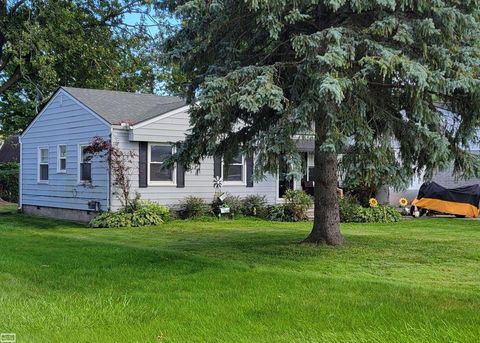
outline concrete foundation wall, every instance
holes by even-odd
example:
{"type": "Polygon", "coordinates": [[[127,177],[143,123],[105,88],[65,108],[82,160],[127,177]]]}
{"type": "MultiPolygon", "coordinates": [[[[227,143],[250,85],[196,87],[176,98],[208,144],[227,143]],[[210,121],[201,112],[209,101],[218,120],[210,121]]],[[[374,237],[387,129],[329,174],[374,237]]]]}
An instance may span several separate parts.
{"type": "Polygon", "coordinates": [[[92,211],[69,209],[59,208],[40,206],[27,205],[23,205],[22,208],[23,212],[27,214],[44,217],[50,218],[67,220],[81,222],[88,222],[95,217],[98,212],[92,211]]]}

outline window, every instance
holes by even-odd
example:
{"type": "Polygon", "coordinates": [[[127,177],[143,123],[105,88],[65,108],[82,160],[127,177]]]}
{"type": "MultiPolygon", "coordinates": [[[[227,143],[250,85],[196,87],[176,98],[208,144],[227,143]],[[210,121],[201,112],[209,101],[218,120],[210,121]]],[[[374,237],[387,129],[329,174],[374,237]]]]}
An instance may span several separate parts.
{"type": "Polygon", "coordinates": [[[229,164],[223,164],[222,173],[223,171],[223,178],[224,182],[229,183],[229,182],[236,183],[243,183],[245,179],[244,177],[245,173],[245,162],[243,157],[240,153],[236,156],[234,156],[229,164]]]}
{"type": "Polygon", "coordinates": [[[80,155],[79,166],[79,179],[80,183],[88,183],[92,181],[91,172],[91,164],[92,154],[86,151],[87,147],[88,146],[80,146],[79,153],[80,151],[79,157],[80,155]]]}
{"type": "Polygon", "coordinates": [[[41,147],[43,148],[39,148],[38,155],[38,162],[39,166],[38,175],[38,181],[44,183],[48,182],[49,176],[49,167],[48,160],[49,156],[49,151],[48,147],[41,147]]]}
{"type": "Polygon", "coordinates": [[[58,149],[57,153],[58,155],[57,168],[57,172],[61,173],[65,173],[66,171],[67,148],[67,146],[65,145],[58,145],[58,149]]]}
{"type": "Polygon", "coordinates": [[[312,153],[308,153],[307,158],[307,173],[308,171],[307,180],[310,181],[314,181],[314,174],[315,170],[314,163],[314,154],[312,153]]]}
{"type": "Polygon", "coordinates": [[[149,153],[149,183],[154,185],[165,184],[172,184],[175,182],[174,175],[174,168],[172,167],[168,168],[164,167],[164,163],[167,159],[171,157],[173,153],[173,146],[166,144],[150,144],[149,153]]]}

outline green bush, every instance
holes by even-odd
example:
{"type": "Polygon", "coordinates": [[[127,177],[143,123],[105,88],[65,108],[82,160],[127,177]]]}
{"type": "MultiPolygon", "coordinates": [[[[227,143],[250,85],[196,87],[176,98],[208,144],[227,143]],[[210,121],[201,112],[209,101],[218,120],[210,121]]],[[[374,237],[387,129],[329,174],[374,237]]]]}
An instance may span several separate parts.
{"type": "Polygon", "coordinates": [[[266,215],[267,207],[267,202],[265,196],[255,195],[250,195],[243,199],[243,214],[247,216],[254,216],[263,217],[266,215]]]}
{"type": "Polygon", "coordinates": [[[136,205],[135,211],[129,212],[122,210],[115,212],[105,212],[98,215],[91,221],[89,225],[96,228],[107,228],[130,227],[138,227],[155,225],[159,225],[170,219],[170,209],[164,206],[148,201],[139,201],[136,205]]]}
{"type": "Polygon", "coordinates": [[[360,211],[360,208],[363,208],[359,203],[353,196],[349,195],[345,195],[343,198],[339,199],[339,203],[340,221],[343,222],[352,222],[352,218],[355,218],[356,214],[356,213],[360,211]]]}
{"type": "Polygon", "coordinates": [[[230,194],[226,193],[223,203],[216,195],[214,200],[211,205],[211,209],[213,214],[215,215],[219,215],[220,211],[220,207],[226,207],[230,208],[230,215],[242,215],[243,213],[244,207],[243,200],[238,196],[234,196],[230,194]]]}
{"type": "Polygon", "coordinates": [[[18,202],[19,192],[19,163],[4,163],[0,165],[0,198],[6,201],[15,203],[18,202]]]}
{"type": "Polygon", "coordinates": [[[294,214],[290,211],[290,209],[283,204],[275,204],[277,205],[268,206],[266,219],[274,221],[288,222],[292,222],[296,221],[295,218],[294,214]]]}
{"type": "MultiPolygon", "coordinates": [[[[142,200],[137,210],[133,212],[133,216],[132,220],[135,221],[135,217],[140,218],[144,218],[148,220],[151,216],[158,216],[161,220],[161,222],[165,222],[171,220],[171,213],[169,208],[154,202],[142,200]]],[[[157,219],[152,217],[152,221],[157,219]]],[[[135,226],[144,226],[142,225],[132,225],[135,226]]],[[[147,225],[153,225],[151,224],[144,224],[147,225]]]]}
{"type": "Polygon", "coordinates": [[[284,207],[292,214],[295,221],[299,221],[307,219],[307,212],[311,207],[313,203],[312,197],[306,193],[302,190],[287,190],[284,197],[285,201],[284,207]]]}
{"type": "Polygon", "coordinates": [[[387,223],[396,222],[401,219],[401,215],[399,211],[391,206],[381,205],[374,207],[363,207],[352,198],[347,196],[339,201],[340,209],[340,218],[341,222],[350,223],[387,223]]]}
{"type": "Polygon", "coordinates": [[[230,213],[236,215],[240,215],[244,213],[244,203],[242,199],[238,196],[234,196],[230,194],[227,194],[225,198],[224,202],[230,209],[230,213]]]}
{"type": "Polygon", "coordinates": [[[202,217],[208,214],[208,210],[207,206],[205,202],[202,198],[193,196],[187,196],[181,205],[180,216],[185,219],[188,218],[195,218],[202,217]]]}
{"type": "Polygon", "coordinates": [[[90,221],[89,226],[96,228],[111,228],[126,227],[130,227],[132,222],[132,214],[123,211],[113,212],[109,212],[105,212],[98,214],[95,218],[90,221]]]}

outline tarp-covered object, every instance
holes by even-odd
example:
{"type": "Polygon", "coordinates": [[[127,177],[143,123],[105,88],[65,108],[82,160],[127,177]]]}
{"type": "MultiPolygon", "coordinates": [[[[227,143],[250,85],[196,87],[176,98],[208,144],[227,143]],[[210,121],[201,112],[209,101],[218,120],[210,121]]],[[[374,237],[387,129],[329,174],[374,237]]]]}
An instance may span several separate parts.
{"type": "Polygon", "coordinates": [[[448,214],[460,215],[470,217],[479,217],[480,185],[474,185],[451,189],[445,188],[434,182],[421,184],[417,198],[412,203],[412,205],[422,208],[448,214]]]}

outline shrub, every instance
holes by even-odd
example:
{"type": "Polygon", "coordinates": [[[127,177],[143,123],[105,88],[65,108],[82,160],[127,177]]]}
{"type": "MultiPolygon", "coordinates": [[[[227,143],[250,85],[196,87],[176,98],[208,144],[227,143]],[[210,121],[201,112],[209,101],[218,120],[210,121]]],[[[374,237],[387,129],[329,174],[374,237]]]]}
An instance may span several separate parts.
{"type": "Polygon", "coordinates": [[[396,222],[401,219],[401,215],[399,211],[392,207],[384,205],[380,205],[376,207],[363,207],[351,197],[346,197],[339,201],[340,209],[340,218],[341,222],[360,223],[387,223],[396,222]]]}
{"type": "Polygon", "coordinates": [[[244,213],[244,204],[242,199],[238,196],[234,196],[230,194],[227,194],[225,198],[224,203],[230,208],[230,212],[231,214],[240,215],[244,213]]]}
{"type": "Polygon", "coordinates": [[[170,219],[170,209],[164,206],[148,201],[140,201],[136,203],[136,208],[133,212],[129,212],[122,210],[115,212],[105,212],[98,215],[90,222],[90,227],[101,228],[133,227],[149,226],[152,225],[159,225],[170,219]]]}
{"type": "Polygon", "coordinates": [[[285,194],[284,198],[285,202],[284,206],[293,216],[295,221],[305,220],[307,217],[307,211],[309,210],[313,203],[311,196],[301,190],[288,190],[285,194]]]}
{"type": "Polygon", "coordinates": [[[6,201],[11,202],[17,202],[19,195],[19,163],[5,163],[0,165],[0,198],[6,201]]]}
{"type": "Polygon", "coordinates": [[[208,212],[207,206],[202,198],[193,196],[188,196],[183,202],[181,206],[180,216],[183,218],[196,218],[200,217],[205,216],[208,212]]]}
{"type": "Polygon", "coordinates": [[[213,214],[218,215],[220,211],[220,207],[229,207],[230,209],[230,214],[233,215],[239,215],[243,214],[244,204],[243,205],[243,200],[238,196],[234,196],[230,194],[226,193],[223,203],[216,195],[214,201],[212,202],[211,207],[213,214]]]}
{"type": "Polygon", "coordinates": [[[277,204],[268,207],[267,219],[274,221],[291,222],[295,221],[295,217],[288,207],[287,207],[283,204],[277,204]]]}
{"type": "Polygon", "coordinates": [[[255,195],[250,195],[243,199],[243,214],[249,216],[256,216],[263,217],[266,215],[267,207],[267,202],[265,196],[255,195]]]}
{"type": "Polygon", "coordinates": [[[171,213],[169,208],[167,207],[154,202],[143,200],[139,202],[139,206],[135,212],[133,212],[134,215],[139,214],[143,215],[147,218],[149,214],[153,214],[159,217],[162,221],[162,222],[169,221],[171,218],[171,213]]]}
{"type": "Polygon", "coordinates": [[[343,198],[339,199],[339,203],[340,221],[343,222],[352,222],[352,221],[356,214],[362,206],[359,203],[353,196],[349,195],[345,195],[343,198]]]}
{"type": "Polygon", "coordinates": [[[90,227],[99,228],[110,228],[127,227],[131,226],[132,220],[132,214],[121,211],[116,212],[112,212],[104,212],[99,214],[93,219],[89,223],[90,227]]]}

